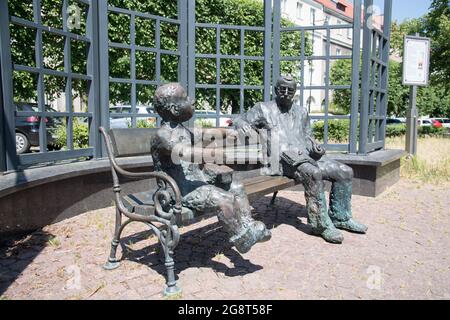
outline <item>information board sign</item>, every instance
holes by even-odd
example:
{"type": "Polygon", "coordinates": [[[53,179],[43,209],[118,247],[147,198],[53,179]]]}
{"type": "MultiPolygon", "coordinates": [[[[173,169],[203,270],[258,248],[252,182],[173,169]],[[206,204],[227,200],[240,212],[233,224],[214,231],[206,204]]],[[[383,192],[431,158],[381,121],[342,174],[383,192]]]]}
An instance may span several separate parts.
{"type": "Polygon", "coordinates": [[[403,85],[420,86],[428,86],[429,78],[430,52],[430,39],[416,36],[405,36],[404,43],[403,80],[403,85]]]}

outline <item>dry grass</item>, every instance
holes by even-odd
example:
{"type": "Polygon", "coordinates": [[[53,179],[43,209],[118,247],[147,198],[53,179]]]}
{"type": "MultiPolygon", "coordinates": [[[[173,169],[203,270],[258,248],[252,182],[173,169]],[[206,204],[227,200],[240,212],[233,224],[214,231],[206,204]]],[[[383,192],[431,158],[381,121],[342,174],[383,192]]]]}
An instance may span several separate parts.
{"type": "MultiPolygon", "coordinates": [[[[414,157],[406,157],[402,159],[401,176],[405,178],[438,184],[443,183],[450,182],[450,139],[431,137],[427,138],[419,138],[418,143],[418,154],[414,157]]],[[[405,149],[405,137],[401,138],[387,138],[387,148],[392,149],[405,149]]]]}

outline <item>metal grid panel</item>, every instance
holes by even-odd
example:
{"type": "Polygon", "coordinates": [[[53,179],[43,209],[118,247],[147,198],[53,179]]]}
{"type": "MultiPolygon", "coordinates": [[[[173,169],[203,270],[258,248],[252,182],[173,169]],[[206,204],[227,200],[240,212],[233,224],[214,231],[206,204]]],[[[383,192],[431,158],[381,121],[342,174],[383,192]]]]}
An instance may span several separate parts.
{"type": "Polygon", "coordinates": [[[363,55],[360,124],[359,154],[364,154],[381,149],[385,147],[386,120],[388,99],[388,72],[389,66],[390,38],[392,7],[392,0],[384,0],[384,20],[383,31],[371,26],[373,25],[369,22],[373,19],[373,0],[365,0],[364,5],[365,11],[364,16],[363,55]]]}
{"type": "MultiPolygon", "coordinates": [[[[195,119],[214,119],[217,127],[221,126],[221,118],[232,118],[247,111],[244,109],[245,102],[251,104],[249,97],[246,94],[246,90],[254,90],[261,91],[261,99],[267,100],[270,99],[271,55],[271,38],[272,6],[270,0],[264,0],[264,7],[265,25],[260,27],[202,23],[192,22],[195,16],[196,1],[189,1],[189,42],[190,46],[189,57],[189,95],[195,98],[197,94],[197,89],[215,90],[215,100],[213,104],[214,110],[211,114],[200,114],[200,112],[196,112],[195,119]],[[209,59],[215,62],[215,80],[211,83],[198,83],[196,76],[196,64],[200,59],[209,59]],[[206,53],[196,52],[195,44],[202,39],[196,39],[196,31],[205,29],[214,31],[216,41],[214,53],[206,53]],[[223,114],[220,110],[224,107],[222,101],[222,93],[226,90],[234,90],[239,91],[239,113],[233,114],[223,114]],[[245,38],[246,32],[258,32],[264,35],[263,46],[263,54],[259,55],[250,55],[246,54],[246,43],[245,38]],[[234,31],[238,33],[239,49],[239,53],[233,54],[222,54],[222,31],[234,31]],[[236,61],[239,65],[239,84],[225,84],[222,75],[222,66],[226,60],[236,61]],[[259,84],[246,84],[245,74],[246,76],[245,65],[249,61],[259,61],[262,65],[261,73],[263,81],[259,84]]],[[[255,103],[260,101],[252,101],[255,103]]]]}
{"type": "MultiPolygon", "coordinates": [[[[157,127],[160,125],[160,118],[156,113],[152,112],[146,114],[138,113],[137,108],[139,104],[138,97],[138,86],[152,86],[156,91],[156,87],[166,82],[162,77],[162,56],[178,57],[178,73],[177,78],[172,81],[178,81],[187,86],[186,71],[186,62],[187,53],[185,45],[187,37],[186,14],[186,1],[178,1],[178,5],[179,19],[172,19],[141,12],[100,4],[100,21],[101,37],[100,54],[102,61],[102,65],[101,69],[110,71],[110,59],[109,54],[111,48],[115,49],[126,50],[130,52],[130,62],[129,77],[112,77],[106,72],[102,72],[102,109],[105,114],[102,118],[102,126],[110,128],[110,119],[121,118],[130,119],[129,127],[137,128],[139,118],[155,118],[157,127]],[[108,40],[108,30],[110,26],[108,22],[108,16],[110,13],[128,16],[130,21],[129,27],[130,33],[130,43],[122,43],[108,40]],[[130,100],[131,112],[127,113],[110,113],[109,110],[111,97],[110,94],[110,84],[123,84],[130,85],[130,100]],[[137,55],[143,53],[152,53],[155,57],[155,73],[153,79],[139,79],[137,73],[137,55]],[[137,28],[136,24],[137,18],[154,23],[154,46],[146,46],[137,44],[136,35],[137,28]],[[162,23],[169,24],[178,27],[178,41],[176,50],[169,50],[162,48],[161,39],[161,33],[162,23]]],[[[149,103],[146,107],[151,107],[149,103]]],[[[116,105],[120,106],[121,102],[116,105]]]]}
{"type": "MultiPolygon", "coordinates": [[[[8,153],[10,160],[7,170],[13,170],[23,165],[28,165],[37,163],[93,156],[93,148],[88,148],[81,150],[75,150],[73,143],[73,122],[75,117],[83,117],[88,119],[88,123],[91,123],[94,116],[94,105],[96,98],[94,78],[97,72],[94,59],[96,55],[95,47],[92,43],[96,15],[96,6],[89,1],[74,0],[75,3],[87,5],[86,17],[86,36],[71,32],[67,25],[68,18],[67,11],[69,4],[69,0],[64,0],[62,4],[62,29],[45,25],[42,20],[42,5],[41,0],[33,0],[32,4],[33,12],[33,21],[18,17],[9,15],[7,1],[2,1],[2,13],[10,18],[1,20],[7,23],[2,28],[2,43],[10,43],[12,39],[9,30],[8,19],[12,26],[20,26],[35,33],[34,50],[34,66],[21,65],[12,60],[12,68],[3,68],[3,75],[9,77],[8,81],[12,86],[3,92],[7,99],[5,108],[9,114],[9,123],[10,131],[14,130],[15,124],[15,100],[12,82],[13,72],[23,72],[30,75],[34,75],[37,79],[37,102],[38,110],[31,112],[17,112],[17,116],[32,116],[39,117],[39,153],[16,155],[10,146],[8,153]],[[65,102],[65,112],[51,112],[47,110],[45,101],[46,87],[45,76],[52,76],[61,78],[65,84],[64,93],[66,97],[65,102]],[[51,117],[61,117],[65,120],[67,151],[53,152],[49,153],[47,149],[47,120],[51,117]],[[45,66],[46,60],[44,56],[44,35],[51,36],[58,36],[64,39],[63,65],[64,71],[51,69],[45,66]],[[72,83],[73,79],[86,81],[90,89],[88,93],[88,112],[74,112],[72,106],[72,83]],[[71,56],[71,41],[83,41],[89,49],[87,53],[88,57],[86,74],[77,73],[72,71],[71,56]]],[[[6,54],[11,61],[11,49],[6,54]]],[[[4,67],[7,62],[7,58],[1,60],[4,67]]],[[[11,141],[12,136],[11,131],[7,137],[11,141]]],[[[2,49],[7,51],[6,46],[2,49]]],[[[94,138],[95,134],[90,135],[94,138]]]]}
{"type": "MultiPolygon", "coordinates": [[[[297,26],[281,28],[281,1],[264,0],[264,25],[260,27],[197,23],[195,16],[195,0],[178,0],[178,19],[173,19],[111,6],[105,1],[91,0],[64,0],[62,8],[67,9],[70,1],[75,1],[88,7],[85,35],[73,33],[65,26],[58,28],[42,24],[41,0],[33,0],[33,19],[28,20],[21,17],[9,17],[7,1],[0,1],[2,96],[3,111],[1,119],[4,129],[0,141],[0,170],[16,170],[20,165],[82,157],[101,157],[106,154],[98,132],[98,126],[109,127],[110,118],[129,116],[132,126],[137,126],[137,119],[143,116],[135,111],[140,99],[137,93],[138,85],[157,86],[164,82],[162,78],[162,56],[169,56],[178,58],[178,81],[188,88],[188,94],[194,98],[198,89],[211,90],[215,92],[214,100],[215,114],[201,117],[215,119],[216,126],[220,125],[220,119],[229,115],[221,115],[221,93],[225,90],[236,90],[239,94],[239,114],[244,111],[244,101],[248,100],[245,90],[257,90],[262,92],[264,101],[270,100],[272,84],[280,75],[280,62],[297,61],[303,66],[308,61],[323,61],[326,66],[324,85],[305,85],[305,69],[300,69],[300,95],[303,103],[305,90],[325,90],[325,116],[311,116],[317,120],[325,120],[325,145],[328,150],[363,154],[382,148],[384,144],[387,96],[389,44],[392,0],[385,0],[385,25],[383,30],[368,29],[367,24],[370,14],[367,9],[364,16],[363,70],[361,78],[359,72],[360,58],[361,0],[354,0],[354,25],[297,26]],[[68,151],[50,153],[43,147],[40,153],[17,156],[15,152],[14,135],[15,120],[13,107],[13,92],[12,75],[14,71],[36,74],[39,111],[22,114],[41,118],[40,146],[46,145],[46,116],[63,117],[68,120],[66,130],[68,151]],[[9,23],[33,30],[36,34],[35,49],[35,65],[31,66],[11,63],[9,23]],[[45,75],[65,78],[66,108],[64,112],[49,113],[45,108],[45,75]],[[64,38],[63,69],[56,70],[45,67],[43,52],[43,34],[50,34],[64,38]],[[130,86],[130,97],[131,113],[121,114],[109,114],[110,84],[125,84],[130,86]],[[353,28],[353,55],[332,55],[330,51],[331,30],[353,28]],[[328,114],[330,101],[328,93],[338,90],[351,90],[352,94],[351,116],[332,116],[328,114]],[[87,117],[90,123],[90,144],[94,148],[73,151],[73,120],[77,117],[87,117]],[[352,59],[352,85],[336,85],[330,83],[330,72],[331,60],[352,59]],[[129,16],[129,42],[110,41],[108,31],[108,14],[129,16]],[[350,119],[350,140],[348,144],[330,144],[328,137],[329,120],[350,119]],[[129,50],[130,66],[128,76],[112,76],[109,69],[109,50],[129,50]],[[76,113],[72,109],[72,79],[89,82],[88,111],[76,113]],[[84,42],[89,47],[86,60],[86,73],[72,72],[70,41],[84,42]],[[325,56],[306,56],[306,33],[320,31],[325,33],[325,56]],[[137,56],[141,53],[155,54],[155,75],[153,79],[139,79],[137,72],[137,56]],[[300,49],[297,55],[285,57],[280,54],[281,35],[285,32],[296,32],[300,34],[300,49]],[[136,38],[136,19],[154,21],[154,45],[140,45],[136,38]],[[209,83],[196,83],[196,62],[200,59],[212,59],[215,63],[216,77],[209,83]],[[196,52],[196,29],[209,29],[216,34],[216,45],[213,52],[196,52]],[[161,44],[161,24],[175,25],[178,29],[177,49],[164,49],[161,44]],[[263,34],[263,53],[253,55],[246,52],[246,32],[259,32],[263,34]],[[222,83],[221,66],[228,60],[239,65],[239,83],[222,83]],[[263,82],[259,84],[246,84],[246,63],[263,63],[263,82]],[[231,54],[221,52],[222,32],[237,32],[239,53],[231,54]]],[[[365,9],[373,5],[373,0],[365,0],[365,9]]],[[[67,20],[67,11],[63,9],[63,19],[67,20]]],[[[154,113],[144,117],[158,117],[154,113]]]]}
{"type": "Polygon", "coordinates": [[[352,115],[346,116],[333,116],[329,114],[330,98],[330,93],[337,90],[351,90],[358,95],[358,90],[353,90],[354,86],[359,89],[359,55],[360,19],[361,3],[361,0],[354,0],[354,11],[355,19],[353,24],[330,25],[326,23],[322,26],[313,25],[307,26],[297,26],[281,27],[281,5],[280,1],[274,1],[274,41],[273,82],[281,75],[281,63],[289,61],[300,61],[299,89],[300,103],[303,108],[304,106],[305,91],[310,90],[324,90],[324,116],[311,116],[311,120],[319,120],[324,121],[324,145],[327,150],[332,151],[345,151],[349,152],[356,148],[356,141],[350,137],[347,144],[330,143],[329,138],[329,120],[350,120],[350,132],[356,132],[355,125],[354,125],[358,108],[357,104],[358,96],[352,96],[352,115]],[[353,47],[352,55],[331,55],[331,32],[338,29],[353,29],[353,45],[358,47],[353,47]],[[357,71],[352,73],[352,85],[332,85],[330,77],[331,60],[346,60],[353,60],[352,69],[357,71]],[[306,62],[312,63],[314,61],[324,61],[325,65],[324,85],[307,85],[305,82],[305,68],[306,62]],[[325,33],[324,39],[325,43],[325,56],[307,56],[306,40],[308,32],[312,32],[312,38],[317,30],[325,33]],[[290,32],[300,32],[300,51],[297,56],[282,56],[281,51],[282,34],[290,32]]]}

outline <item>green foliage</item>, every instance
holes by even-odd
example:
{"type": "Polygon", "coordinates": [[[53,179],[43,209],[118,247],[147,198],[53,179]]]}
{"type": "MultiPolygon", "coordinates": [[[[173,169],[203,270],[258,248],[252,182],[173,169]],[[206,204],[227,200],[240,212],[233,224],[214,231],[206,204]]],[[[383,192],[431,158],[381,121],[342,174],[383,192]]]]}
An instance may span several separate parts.
{"type": "MultiPolygon", "coordinates": [[[[36,30],[22,26],[10,24],[11,46],[11,53],[13,62],[20,65],[36,67],[35,55],[35,48],[36,30]]],[[[45,32],[42,32],[42,39],[44,68],[60,71],[64,71],[64,53],[65,37],[45,32]]],[[[37,76],[26,72],[14,72],[14,97],[16,101],[24,101],[32,102],[37,100],[37,76]]],[[[63,27],[62,7],[63,3],[59,0],[41,0],[42,23],[47,26],[62,29],[63,27]]],[[[82,41],[78,41],[72,40],[70,44],[71,50],[72,72],[86,74],[87,70],[87,45],[82,41]]],[[[64,78],[55,76],[45,76],[44,80],[46,97],[53,100],[59,97],[64,91],[66,83],[64,78]]],[[[32,1],[8,1],[9,9],[10,14],[28,20],[33,20],[33,6],[32,1]]],[[[86,10],[87,6],[74,0],[70,0],[69,5],[76,3],[81,8],[80,24],[80,28],[71,30],[73,34],[86,35],[86,21],[87,17],[86,10]]],[[[74,99],[79,96],[85,99],[87,85],[82,81],[73,81],[74,99]]]]}
{"type": "Polygon", "coordinates": [[[424,30],[424,34],[432,39],[431,50],[431,67],[433,74],[433,78],[437,81],[447,84],[447,93],[450,92],[450,42],[448,36],[450,33],[450,6],[448,0],[433,0],[429,12],[425,17],[424,30]]]}
{"type": "MultiPolygon", "coordinates": [[[[348,142],[350,124],[349,120],[329,120],[329,125],[328,134],[329,140],[338,143],[348,142]]],[[[390,138],[401,137],[406,135],[406,124],[399,124],[395,125],[386,125],[386,137],[390,138]]],[[[441,136],[448,130],[444,128],[437,128],[429,126],[420,126],[418,130],[418,134],[420,137],[441,136]]],[[[314,138],[319,141],[323,141],[324,133],[324,121],[319,121],[314,123],[312,127],[313,133],[314,138]]]]}
{"type": "MultiPolygon", "coordinates": [[[[401,115],[405,113],[409,97],[409,87],[402,86],[402,68],[400,63],[394,61],[390,61],[389,68],[389,81],[388,88],[389,92],[388,109],[388,114],[401,115]]],[[[332,65],[330,77],[332,83],[338,85],[351,83],[352,64],[351,60],[345,59],[347,60],[339,60],[332,65]]],[[[351,90],[335,90],[333,93],[333,102],[339,110],[343,110],[345,115],[346,114],[350,113],[351,103],[351,90]]]]}
{"type": "MultiPolygon", "coordinates": [[[[348,141],[350,124],[350,120],[329,120],[328,123],[328,136],[329,140],[338,143],[340,143],[348,141]]],[[[323,141],[325,129],[325,125],[324,121],[315,122],[312,128],[313,130],[313,135],[315,139],[319,141],[323,141]]]]}
{"type": "Polygon", "coordinates": [[[390,125],[386,126],[386,136],[391,138],[396,137],[400,137],[405,135],[406,133],[406,125],[404,124],[398,124],[396,125],[390,125]]]}
{"type": "MultiPolygon", "coordinates": [[[[444,128],[437,128],[430,126],[420,126],[418,129],[418,133],[419,137],[428,137],[432,136],[435,137],[442,136],[447,130],[444,128]]],[[[394,125],[390,125],[386,126],[386,136],[389,138],[401,137],[406,135],[406,128],[407,130],[406,124],[398,124],[394,125]]]]}
{"type": "MultiPolygon", "coordinates": [[[[417,33],[422,36],[426,36],[431,38],[431,62],[430,87],[420,87],[418,90],[417,104],[421,115],[436,117],[450,117],[450,66],[448,62],[450,59],[450,43],[448,40],[448,34],[450,34],[450,12],[448,0],[433,0],[429,13],[421,18],[407,20],[401,23],[393,22],[391,36],[391,45],[393,53],[403,56],[403,39],[405,35],[413,35],[417,33]]],[[[402,84],[398,83],[397,90],[393,92],[402,98],[404,105],[397,105],[392,110],[398,115],[404,115],[408,101],[408,92],[400,89],[402,84]]],[[[401,72],[399,76],[401,80],[401,72]]]]}
{"type": "MultiPolygon", "coordinates": [[[[255,26],[264,26],[264,11],[263,2],[256,0],[196,0],[196,20],[203,23],[255,26]]],[[[11,24],[12,54],[14,63],[30,66],[35,66],[34,48],[35,30],[11,24]]],[[[178,18],[177,1],[156,0],[152,1],[128,0],[109,0],[108,5],[171,18],[178,18]]],[[[64,37],[56,36],[45,32],[43,48],[46,68],[64,71],[64,37]]],[[[110,42],[130,44],[130,15],[108,12],[108,35],[110,42]]],[[[109,77],[130,79],[131,51],[126,49],[109,48],[109,77]]],[[[15,88],[15,100],[20,101],[37,100],[37,79],[26,72],[14,74],[15,88]]],[[[136,77],[140,80],[156,81],[156,54],[152,52],[136,51],[136,77]]],[[[136,17],[135,34],[136,45],[155,48],[156,24],[154,20],[136,17]]],[[[58,0],[42,0],[43,19],[45,24],[57,28],[62,28],[62,2],[58,0]]],[[[196,72],[196,82],[204,84],[215,84],[217,76],[216,59],[197,59],[196,72]]],[[[216,30],[209,28],[197,28],[196,53],[216,53],[216,30]]],[[[240,61],[235,59],[221,59],[220,78],[222,84],[240,84],[240,61]]],[[[233,56],[240,54],[240,30],[222,30],[220,54],[233,56]]],[[[83,41],[71,41],[72,72],[86,74],[87,48],[83,41]]],[[[245,56],[264,56],[264,32],[248,31],[244,33],[245,41],[245,56]]],[[[175,51],[179,50],[178,46],[179,26],[161,21],[161,49],[175,51]]],[[[178,81],[179,58],[175,55],[161,54],[161,82],[178,81]]],[[[263,85],[264,66],[263,61],[246,61],[244,65],[244,85],[263,85]]],[[[110,83],[110,104],[131,104],[131,85],[124,83],[110,83]]],[[[298,56],[300,51],[300,33],[284,33],[281,45],[281,54],[285,56],[298,56]]],[[[220,99],[224,110],[231,106],[233,113],[238,113],[240,108],[240,90],[222,90],[220,99]]],[[[11,15],[33,20],[33,4],[17,1],[9,1],[11,15]]],[[[46,85],[46,96],[56,98],[64,91],[65,83],[63,78],[48,78],[46,85]]],[[[150,85],[137,85],[137,103],[147,105],[152,101],[155,87],[150,85]]],[[[216,90],[198,90],[196,94],[199,107],[215,106],[216,90]]],[[[244,100],[246,110],[262,99],[262,90],[246,90],[244,100]]],[[[299,75],[299,63],[290,61],[282,64],[282,72],[299,75]]],[[[73,84],[75,92],[86,100],[87,85],[80,81],[73,84]]],[[[83,12],[80,30],[75,29],[71,31],[84,35],[86,30],[86,16],[83,12]]],[[[312,49],[307,40],[307,55],[311,55],[312,49]]],[[[282,26],[287,26],[291,23],[282,18],[282,26]]],[[[85,5],[76,2],[80,7],[85,5]]]]}
{"type": "Polygon", "coordinates": [[[424,18],[415,18],[413,19],[408,19],[400,23],[393,21],[391,27],[391,53],[396,54],[401,56],[403,55],[404,35],[413,35],[417,33],[423,33],[425,21],[424,18]]]}
{"type": "MultiPolygon", "coordinates": [[[[137,119],[136,123],[136,127],[139,128],[156,128],[156,119],[148,120],[150,119],[137,119]]],[[[129,123],[128,126],[131,127],[131,123],[129,123]]]]}
{"type": "Polygon", "coordinates": [[[401,175],[410,179],[416,179],[424,182],[440,184],[443,182],[447,182],[450,181],[450,158],[444,159],[439,163],[434,165],[429,163],[425,160],[418,156],[414,156],[410,157],[403,157],[401,160],[401,175]]]}
{"type": "Polygon", "coordinates": [[[419,136],[441,136],[448,131],[447,130],[446,128],[436,128],[432,126],[421,126],[420,128],[419,126],[418,132],[419,136]]]}
{"type": "Polygon", "coordinates": [[[196,127],[205,128],[210,128],[215,127],[212,122],[205,119],[196,119],[195,121],[195,125],[196,127]]]}
{"type": "MultiPolygon", "coordinates": [[[[81,149],[89,147],[89,132],[88,125],[74,117],[73,122],[73,143],[74,149],[81,149]]],[[[63,149],[67,149],[66,123],[58,125],[53,133],[56,136],[54,144],[56,146],[63,149]]]]}

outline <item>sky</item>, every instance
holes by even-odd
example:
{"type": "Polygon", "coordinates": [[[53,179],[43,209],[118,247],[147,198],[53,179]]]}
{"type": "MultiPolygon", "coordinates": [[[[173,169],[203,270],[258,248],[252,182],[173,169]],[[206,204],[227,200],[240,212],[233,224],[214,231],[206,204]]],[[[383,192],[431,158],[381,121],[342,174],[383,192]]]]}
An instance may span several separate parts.
{"type": "MultiPolygon", "coordinates": [[[[428,13],[430,4],[431,4],[431,0],[393,0],[393,19],[401,22],[408,18],[417,18],[422,16],[427,13],[428,13]]],[[[373,4],[381,4],[385,1],[379,0],[375,0],[373,4]]]]}
{"type": "Polygon", "coordinates": [[[428,13],[430,4],[431,4],[431,0],[393,0],[393,19],[400,21],[400,22],[407,18],[416,18],[420,17],[425,14],[428,13]]]}

